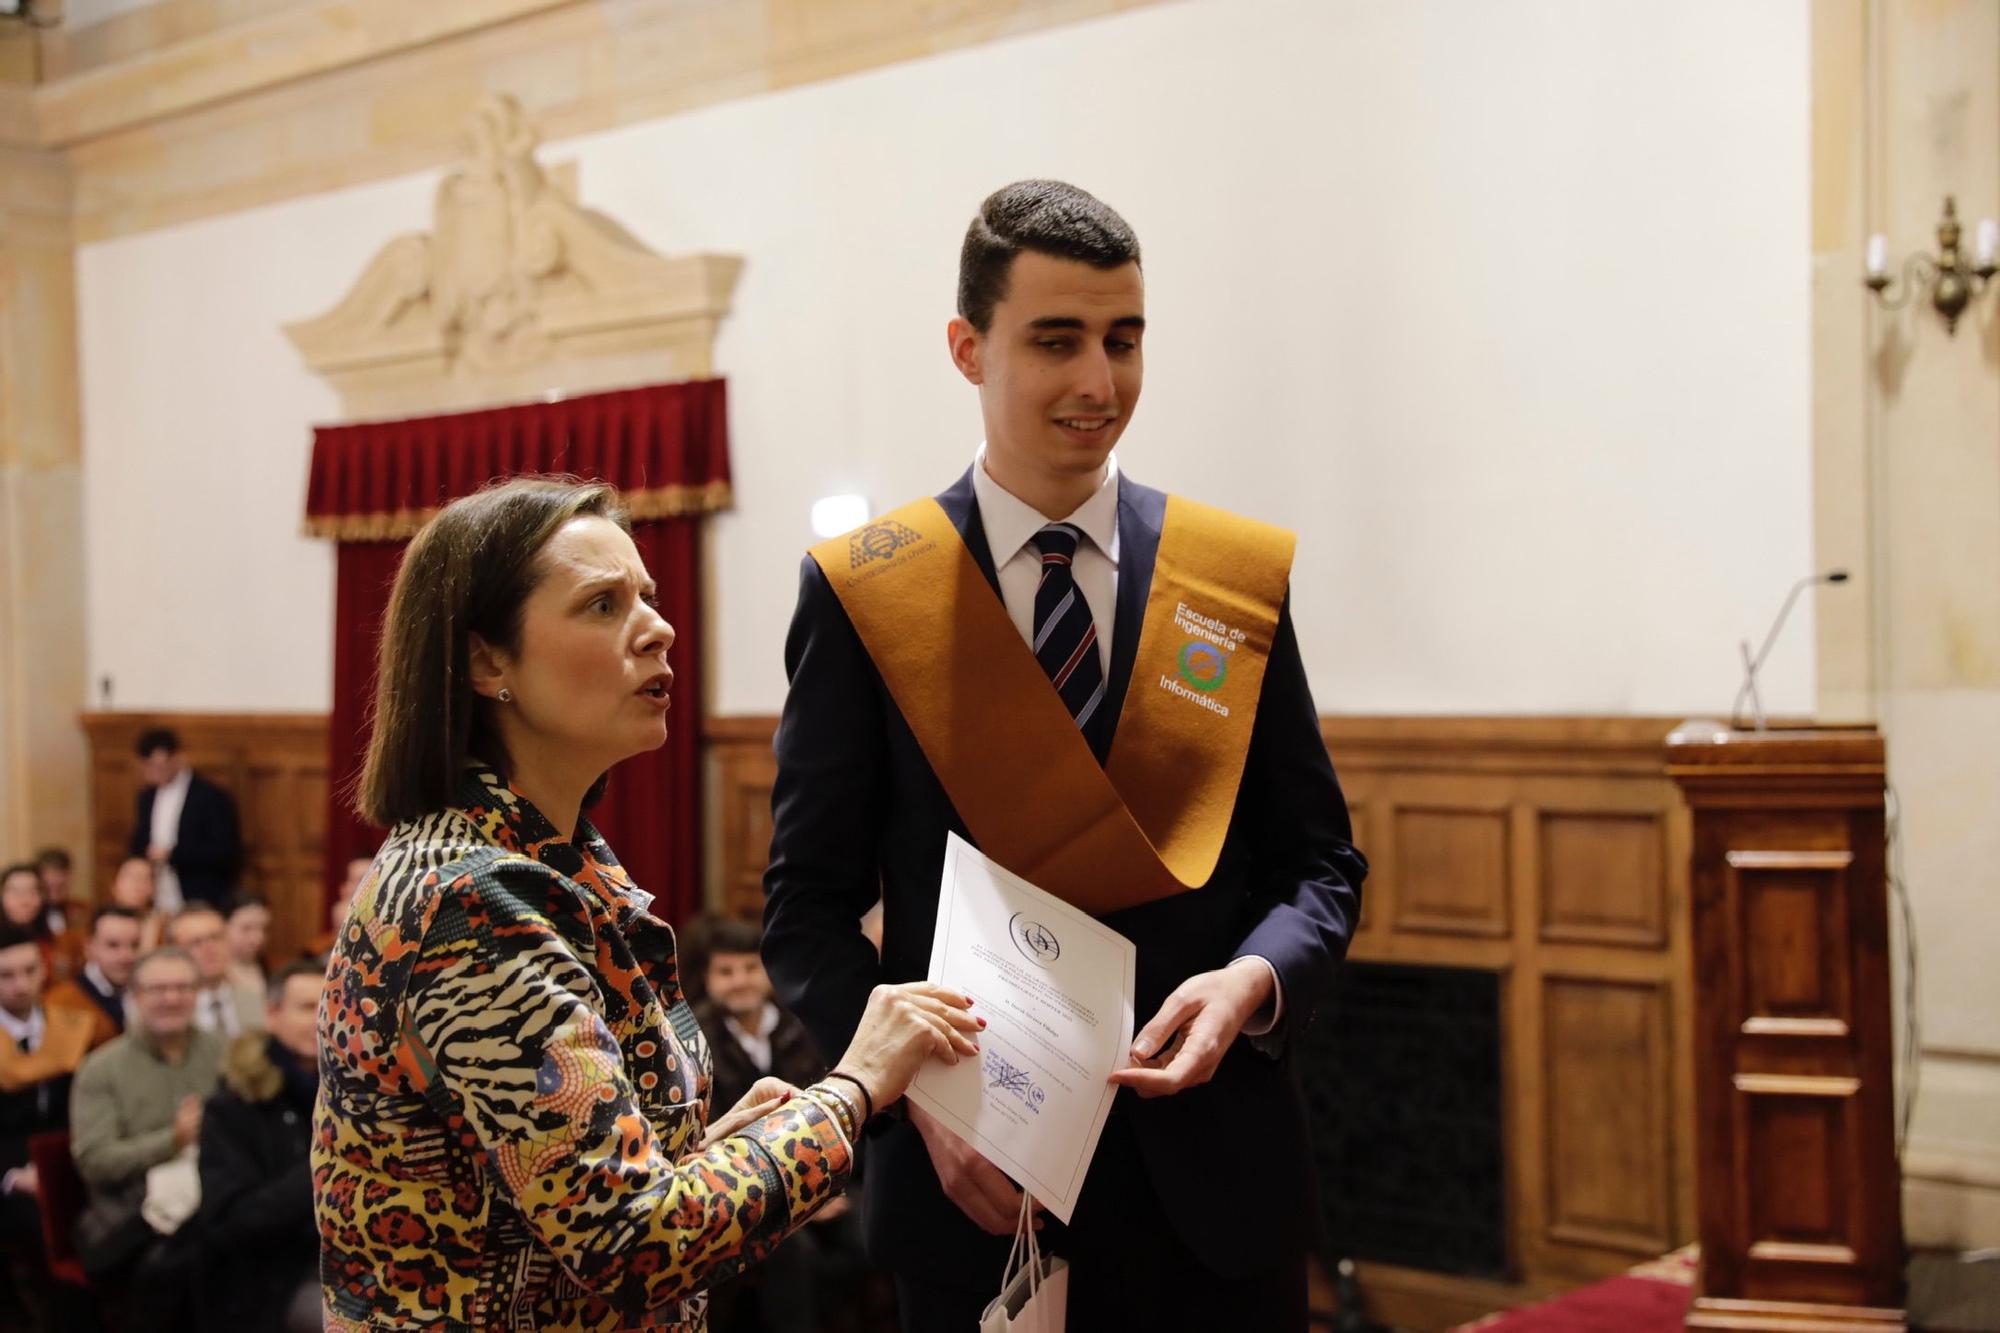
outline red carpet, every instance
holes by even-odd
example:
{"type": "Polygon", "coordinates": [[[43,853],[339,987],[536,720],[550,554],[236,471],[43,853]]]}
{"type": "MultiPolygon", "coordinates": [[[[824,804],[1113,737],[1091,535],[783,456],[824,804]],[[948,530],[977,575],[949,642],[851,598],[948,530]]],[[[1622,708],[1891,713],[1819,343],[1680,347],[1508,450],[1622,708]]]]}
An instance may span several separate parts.
{"type": "Polygon", "coordinates": [[[1679,1333],[1690,1301],[1698,1264],[1698,1247],[1691,1246],[1640,1266],[1625,1274],[1574,1291],[1556,1299],[1489,1316],[1462,1327],[1454,1333],[1631,1333],[1679,1333]]]}

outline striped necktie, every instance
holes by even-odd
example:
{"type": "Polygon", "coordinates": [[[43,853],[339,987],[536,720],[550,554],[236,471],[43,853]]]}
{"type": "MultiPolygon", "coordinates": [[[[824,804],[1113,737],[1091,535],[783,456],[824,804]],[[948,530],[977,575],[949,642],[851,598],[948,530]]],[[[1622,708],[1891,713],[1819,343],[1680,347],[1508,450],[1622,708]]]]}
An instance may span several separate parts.
{"type": "Polygon", "coordinates": [[[1042,556],[1042,573],[1035,600],[1032,650],[1079,728],[1086,726],[1105,694],[1105,678],[1092,611],[1074,578],[1073,563],[1081,532],[1067,524],[1050,524],[1031,540],[1042,556]]]}

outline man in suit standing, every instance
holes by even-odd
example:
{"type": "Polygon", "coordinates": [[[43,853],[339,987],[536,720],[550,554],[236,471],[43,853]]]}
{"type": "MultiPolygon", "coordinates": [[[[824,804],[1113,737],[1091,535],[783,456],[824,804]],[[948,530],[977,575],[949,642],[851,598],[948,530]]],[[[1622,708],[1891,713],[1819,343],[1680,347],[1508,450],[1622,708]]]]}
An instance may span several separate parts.
{"type": "Polygon", "coordinates": [[[170,915],[187,902],[201,901],[218,906],[229,896],[241,867],[242,851],[237,808],[231,795],[193,771],[182,752],[179,737],[170,729],[154,728],[141,735],[136,748],[145,785],[137,798],[135,822],[128,849],[131,856],[145,858],[156,867],[156,906],[170,915]]]}
{"type": "MultiPolygon", "coordinates": [[[[1286,1052],[1327,988],[1356,922],[1365,869],[1319,729],[1289,613],[1290,535],[1172,498],[1126,477],[1112,453],[1139,400],[1145,315],[1138,242],[1122,218],[1088,193],[1057,182],[1027,180],[989,196],[965,235],[949,355],[979,396],[986,442],[956,485],[809,555],[786,651],[791,688],[778,733],[764,955],[781,1000],[802,1018],[822,1049],[840,1049],[875,983],[923,976],[928,965],[947,830],[986,849],[1034,843],[1032,826],[1072,818],[1040,772],[1061,773],[1065,792],[1110,780],[1148,841],[1119,843],[1146,855],[1045,875],[1008,865],[1067,898],[1109,905],[1099,916],[1138,945],[1136,1005],[1143,1024],[1071,1223],[1044,1234],[1070,1260],[1069,1327],[1303,1329],[1311,1204],[1305,1127],[1286,1052]],[[1187,735],[1201,765],[1149,761],[1160,735],[1187,735]],[[1187,540],[1193,532],[1224,537],[1255,557],[1196,570],[1217,546],[1187,540]],[[1206,601],[1182,588],[1228,584],[1254,565],[1258,589],[1206,601]],[[880,960],[858,925],[879,894],[885,912],[880,960]],[[898,639],[921,640],[937,659],[928,672],[899,658],[898,639]],[[1215,778],[1222,798],[1194,809],[1175,794],[1215,778]],[[996,745],[966,757],[965,727],[986,726],[996,745]],[[1016,787],[995,791],[979,767],[1008,767],[1016,787]],[[975,718],[1007,701],[1019,720],[975,718]],[[1198,850],[1165,865],[1154,848],[1198,850]]],[[[874,1127],[864,1217],[872,1256],[894,1272],[906,1330],[969,1331],[996,1288],[1022,1196],[1006,1176],[918,1107],[874,1127]]],[[[1050,868],[1105,829],[1096,823],[1040,860],[1050,868]]]]}

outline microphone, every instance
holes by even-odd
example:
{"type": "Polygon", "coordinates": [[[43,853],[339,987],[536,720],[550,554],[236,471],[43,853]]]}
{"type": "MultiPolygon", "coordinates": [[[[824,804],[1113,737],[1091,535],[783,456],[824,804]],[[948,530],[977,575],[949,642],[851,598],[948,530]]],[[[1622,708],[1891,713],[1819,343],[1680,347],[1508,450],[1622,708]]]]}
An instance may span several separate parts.
{"type": "Polygon", "coordinates": [[[1777,639],[1797,598],[1806,588],[1821,584],[1835,585],[1847,582],[1850,576],[1846,569],[1835,569],[1808,575],[1793,585],[1760,648],[1753,657],[1747,638],[1738,642],[1745,673],[1732,709],[1731,724],[1734,729],[1743,730],[1742,712],[1745,696],[1749,698],[1757,731],[1768,730],[1767,721],[1758,687],[1758,674],[1777,639]]]}

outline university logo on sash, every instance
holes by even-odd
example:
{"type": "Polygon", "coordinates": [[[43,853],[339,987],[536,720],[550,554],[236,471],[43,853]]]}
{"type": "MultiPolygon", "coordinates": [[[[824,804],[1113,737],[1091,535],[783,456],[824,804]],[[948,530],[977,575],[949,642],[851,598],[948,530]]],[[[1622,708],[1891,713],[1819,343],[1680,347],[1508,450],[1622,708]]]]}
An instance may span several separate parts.
{"type": "Polygon", "coordinates": [[[1170,495],[1130,683],[1109,759],[1101,768],[947,515],[934,499],[919,501],[811,549],[949,797],[983,851],[1008,869],[1086,910],[1102,914],[1198,888],[1211,877],[1226,837],[1245,763],[1265,669],[1289,582],[1295,537],[1286,531],[1170,495]]]}

